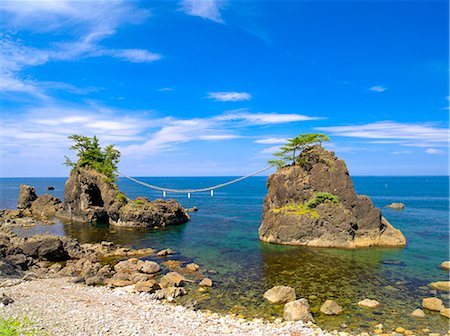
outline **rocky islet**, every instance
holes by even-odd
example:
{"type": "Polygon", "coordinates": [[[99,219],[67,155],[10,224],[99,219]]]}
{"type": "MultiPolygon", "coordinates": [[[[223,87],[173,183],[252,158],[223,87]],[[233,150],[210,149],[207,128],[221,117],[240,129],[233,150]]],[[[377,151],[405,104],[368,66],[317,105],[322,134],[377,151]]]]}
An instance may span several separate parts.
{"type": "Polygon", "coordinates": [[[377,246],[382,247],[404,247],[407,241],[401,231],[393,227],[381,214],[380,209],[374,208],[372,202],[367,196],[357,195],[345,163],[342,159],[337,158],[334,152],[326,151],[320,144],[306,149],[301,153],[295,164],[283,167],[269,177],[267,183],[268,194],[264,200],[262,224],[259,229],[259,236],[262,241],[278,244],[299,245],[318,247],[356,248],[377,246]],[[312,208],[311,202],[323,196],[329,197],[330,201],[316,202],[312,208]]]}

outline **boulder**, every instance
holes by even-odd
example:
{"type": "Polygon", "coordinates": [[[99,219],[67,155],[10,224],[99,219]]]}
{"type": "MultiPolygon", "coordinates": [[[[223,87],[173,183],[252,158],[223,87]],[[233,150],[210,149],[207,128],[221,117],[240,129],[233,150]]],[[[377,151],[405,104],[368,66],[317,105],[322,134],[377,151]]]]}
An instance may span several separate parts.
{"type": "Polygon", "coordinates": [[[450,261],[445,261],[440,264],[440,268],[448,270],[450,270],[450,261]]]}
{"type": "Polygon", "coordinates": [[[445,317],[450,319],[450,308],[445,308],[440,310],[440,315],[441,315],[445,317]]]}
{"type": "Polygon", "coordinates": [[[291,287],[287,286],[275,286],[264,293],[263,297],[271,303],[274,304],[282,304],[293,301],[296,299],[295,289],[291,287]]]}
{"type": "Polygon", "coordinates": [[[104,281],[105,285],[107,285],[111,287],[124,287],[129,286],[133,284],[131,281],[125,280],[116,279],[110,278],[112,279],[107,279],[104,281]]]}
{"type": "Polygon", "coordinates": [[[437,290],[441,291],[445,291],[449,292],[450,290],[450,281],[441,281],[437,282],[434,282],[429,284],[430,287],[437,290]]]}
{"type": "Polygon", "coordinates": [[[297,300],[286,303],[284,307],[283,318],[287,321],[300,321],[307,322],[309,321],[314,322],[313,318],[310,311],[310,307],[307,299],[302,298],[302,299],[297,300]]]}
{"type": "Polygon", "coordinates": [[[59,237],[48,235],[35,235],[25,241],[21,247],[23,253],[30,257],[50,261],[64,261],[70,259],[68,252],[64,249],[64,245],[62,241],[59,237]]]}
{"type": "Polygon", "coordinates": [[[320,146],[313,146],[303,151],[300,155],[297,163],[280,169],[269,177],[267,183],[268,193],[264,200],[262,224],[259,229],[259,236],[261,240],[269,243],[326,247],[354,248],[374,246],[404,246],[406,242],[405,238],[401,232],[393,227],[386,219],[382,217],[380,209],[374,208],[372,202],[367,196],[357,195],[345,163],[342,159],[338,159],[333,152],[329,152],[320,146]],[[321,192],[327,192],[338,198],[336,202],[322,202],[311,209],[306,206],[307,202],[313,200],[321,192]]]}
{"type": "Polygon", "coordinates": [[[21,183],[20,188],[18,202],[18,206],[17,204],[18,209],[26,209],[30,207],[31,207],[33,201],[37,200],[37,196],[34,188],[30,186],[21,183]]]}
{"type": "Polygon", "coordinates": [[[133,273],[138,271],[138,259],[134,258],[130,258],[130,259],[122,261],[121,261],[114,266],[114,270],[117,272],[133,273]]]}
{"type": "Polygon", "coordinates": [[[3,307],[4,306],[8,305],[14,302],[14,300],[10,297],[4,293],[2,293],[2,296],[0,298],[0,303],[3,307]]]}
{"type": "Polygon", "coordinates": [[[154,201],[150,201],[142,197],[135,200],[130,201],[119,210],[119,219],[112,224],[125,227],[163,227],[171,225],[176,225],[185,223],[190,220],[190,217],[180,204],[176,200],[172,199],[166,201],[158,199],[154,201]]]}
{"type": "Polygon", "coordinates": [[[157,256],[164,256],[173,255],[175,252],[170,249],[164,249],[160,251],[157,254],[157,256]]]}
{"type": "Polygon", "coordinates": [[[162,263],[162,264],[166,266],[167,268],[171,269],[180,268],[183,263],[182,261],[176,260],[168,260],[162,263]]]}
{"type": "Polygon", "coordinates": [[[370,299],[365,299],[363,300],[358,302],[358,305],[361,307],[372,308],[376,308],[380,306],[380,303],[378,301],[370,299]]]}
{"type": "Polygon", "coordinates": [[[392,203],[386,206],[386,208],[387,208],[399,210],[403,210],[405,207],[406,206],[402,203],[392,203]]]}
{"type": "Polygon", "coordinates": [[[150,293],[155,291],[157,287],[157,285],[156,281],[152,279],[152,280],[137,282],[134,286],[134,290],[138,292],[143,292],[150,293]]]}
{"type": "Polygon", "coordinates": [[[153,261],[145,261],[139,260],[137,263],[137,270],[144,273],[151,274],[156,273],[160,271],[160,267],[159,264],[153,261]]]}
{"type": "Polygon", "coordinates": [[[30,208],[31,212],[34,217],[42,218],[46,219],[54,217],[58,211],[60,211],[62,207],[61,201],[57,198],[49,194],[45,194],[40,196],[32,203],[30,208]]]}
{"type": "Polygon", "coordinates": [[[185,289],[184,288],[176,287],[167,287],[169,288],[165,288],[158,290],[154,293],[150,295],[150,298],[159,300],[166,299],[170,301],[171,301],[175,298],[186,294],[187,293],[185,289]]]}
{"type": "Polygon", "coordinates": [[[212,287],[213,285],[213,283],[211,279],[209,278],[205,278],[201,280],[199,284],[201,286],[208,287],[212,287]]]}
{"type": "Polygon", "coordinates": [[[16,276],[20,275],[20,272],[18,268],[14,265],[6,261],[4,261],[0,260],[0,276],[3,277],[16,276]]]}
{"type": "Polygon", "coordinates": [[[424,318],[425,316],[425,315],[424,311],[420,309],[418,309],[414,310],[411,314],[411,316],[415,317],[424,318]]]}
{"type": "Polygon", "coordinates": [[[103,284],[104,278],[97,276],[93,276],[86,279],[85,280],[85,284],[89,286],[92,286],[99,285],[103,284]]]}
{"type": "Polygon", "coordinates": [[[430,298],[423,298],[422,303],[422,307],[429,310],[433,311],[437,311],[439,312],[444,309],[445,309],[445,307],[442,300],[438,298],[432,297],[430,298]]]}
{"type": "Polygon", "coordinates": [[[33,259],[32,259],[28,257],[24,254],[15,254],[13,255],[9,255],[5,258],[7,262],[11,264],[19,267],[23,270],[27,270],[33,263],[33,259]]]}
{"type": "Polygon", "coordinates": [[[335,302],[331,300],[326,300],[322,306],[321,306],[320,310],[323,314],[328,315],[338,315],[343,312],[343,310],[341,306],[340,306],[335,302]]]}
{"type": "Polygon", "coordinates": [[[190,263],[186,265],[185,268],[187,271],[194,272],[198,271],[200,268],[200,266],[194,263],[190,263]]]}
{"type": "Polygon", "coordinates": [[[159,284],[161,288],[176,287],[178,287],[182,285],[186,279],[183,276],[176,272],[169,272],[160,279],[160,283],[159,284]]]}

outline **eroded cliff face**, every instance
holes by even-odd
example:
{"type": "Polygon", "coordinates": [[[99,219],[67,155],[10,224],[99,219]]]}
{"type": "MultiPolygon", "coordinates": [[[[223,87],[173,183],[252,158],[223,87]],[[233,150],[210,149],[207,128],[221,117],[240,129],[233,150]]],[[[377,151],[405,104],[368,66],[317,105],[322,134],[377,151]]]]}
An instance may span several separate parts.
{"type": "Polygon", "coordinates": [[[68,220],[82,222],[91,222],[108,223],[110,218],[117,220],[117,211],[127,201],[118,197],[119,193],[118,187],[113,183],[109,182],[105,176],[92,169],[84,168],[76,168],[71,171],[69,178],[65,184],[63,209],[58,214],[58,216],[68,220]]]}
{"type": "Polygon", "coordinates": [[[264,201],[262,224],[259,229],[260,240],[267,242],[281,244],[327,247],[355,248],[373,246],[404,246],[406,242],[405,238],[401,232],[393,227],[386,219],[382,217],[380,209],[374,207],[369,197],[356,194],[345,162],[320,146],[315,146],[303,151],[297,164],[280,169],[269,177],[267,183],[268,193],[264,201]],[[308,209],[304,204],[312,199],[319,192],[328,192],[338,197],[339,203],[326,202],[313,209],[308,209]]]}

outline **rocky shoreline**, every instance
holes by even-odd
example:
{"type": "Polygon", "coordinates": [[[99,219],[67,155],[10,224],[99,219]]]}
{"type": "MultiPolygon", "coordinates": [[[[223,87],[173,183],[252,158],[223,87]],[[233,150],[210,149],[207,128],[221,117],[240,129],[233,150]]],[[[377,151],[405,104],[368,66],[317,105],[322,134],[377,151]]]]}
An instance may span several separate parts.
{"type": "Polygon", "coordinates": [[[275,324],[259,318],[249,322],[238,315],[221,315],[212,312],[195,310],[195,301],[191,302],[190,308],[169,304],[177,302],[177,298],[191,292],[206,291],[215,285],[198,264],[166,259],[175,253],[169,249],[158,251],[150,248],[134,249],[115,245],[110,242],[79,244],[76,239],[46,235],[36,235],[29,238],[19,237],[12,233],[10,226],[35,224],[36,220],[24,217],[17,220],[9,218],[4,211],[0,214],[0,294],[9,299],[0,311],[0,319],[27,319],[33,321],[33,327],[55,335],[79,335],[80,331],[90,335],[217,335],[225,334],[244,335],[329,335],[311,322],[277,320],[275,324]]]}
{"type": "Polygon", "coordinates": [[[0,309],[0,319],[12,318],[19,319],[27,318],[32,321],[34,330],[39,330],[42,334],[63,336],[84,335],[176,335],[184,336],[193,335],[279,335],[301,336],[322,335],[337,335],[337,332],[327,333],[311,323],[298,322],[281,322],[269,323],[262,320],[249,321],[231,316],[221,316],[215,313],[198,311],[191,309],[150,299],[147,293],[132,293],[123,288],[111,289],[105,287],[91,286],[87,287],[80,284],[75,284],[66,278],[28,280],[12,287],[1,288],[1,291],[14,298],[14,302],[0,309]]]}
{"type": "MultiPolygon", "coordinates": [[[[178,334],[169,332],[180,327],[179,335],[198,335],[192,326],[198,326],[204,335],[224,334],[251,335],[351,335],[346,331],[326,332],[313,323],[314,319],[309,309],[308,300],[303,298],[297,299],[293,287],[277,286],[266,291],[264,298],[273,304],[281,304],[285,306],[283,317],[271,322],[262,319],[246,320],[240,314],[220,315],[207,311],[196,311],[196,294],[213,290],[215,286],[213,272],[203,269],[195,263],[172,259],[174,251],[167,249],[159,251],[150,248],[136,249],[115,245],[110,242],[79,244],[74,238],[39,235],[26,239],[14,235],[6,225],[7,220],[1,216],[0,249],[2,256],[0,263],[0,294],[5,294],[14,301],[0,312],[0,318],[22,318],[27,315],[41,328],[58,335],[76,335],[75,330],[92,330],[91,335],[118,334],[121,328],[136,328],[136,332],[123,332],[130,335],[151,335],[178,334]],[[158,332],[146,330],[145,323],[129,317],[136,313],[150,315],[157,321],[155,311],[177,315],[176,320],[183,319],[185,326],[162,326],[158,332]],[[108,311],[107,306],[116,300],[134,303],[125,307],[113,305],[111,309],[117,310],[122,316],[120,322],[109,322],[103,319],[101,313],[87,312],[83,302],[74,298],[89,297],[89,306],[95,311],[108,311]],[[75,311],[78,316],[75,325],[61,324],[59,313],[57,321],[50,312],[75,311]],[[48,314],[39,315],[39,302],[47,302],[48,314]],[[180,303],[177,298],[183,298],[184,307],[172,305],[180,303]],[[68,292],[73,292],[72,299],[66,298],[68,292]],[[88,314],[95,314],[92,321],[88,314]],[[139,310],[145,306],[144,313],[139,310]]],[[[430,310],[447,317],[449,310],[438,298],[427,298],[423,303],[424,310],[416,309],[411,315],[419,319],[425,319],[430,310]]],[[[403,332],[383,330],[382,324],[377,324],[372,333],[386,335],[404,335],[421,334],[437,336],[430,331],[416,332],[400,327],[403,332]]],[[[322,315],[339,315],[343,309],[336,302],[329,300],[319,309],[322,315]]],[[[367,299],[356,304],[369,310],[381,303],[367,299]]],[[[441,282],[434,286],[448,288],[448,283],[441,282]]],[[[444,262],[440,267],[447,269],[449,264],[444,262]]],[[[26,220],[27,225],[36,220],[26,220]]],[[[368,336],[368,332],[357,335],[368,336]]],[[[8,225],[14,225],[10,218],[8,225]]]]}

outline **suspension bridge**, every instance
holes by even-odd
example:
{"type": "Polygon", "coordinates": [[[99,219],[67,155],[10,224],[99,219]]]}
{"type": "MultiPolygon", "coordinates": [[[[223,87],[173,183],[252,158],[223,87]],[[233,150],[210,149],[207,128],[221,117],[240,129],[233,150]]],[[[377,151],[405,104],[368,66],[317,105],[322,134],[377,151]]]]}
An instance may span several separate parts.
{"type": "Polygon", "coordinates": [[[162,191],[164,197],[166,198],[167,192],[176,193],[186,193],[188,198],[190,198],[192,193],[209,192],[211,193],[211,196],[213,196],[215,190],[241,181],[253,176],[257,175],[274,167],[274,165],[270,165],[270,166],[252,173],[235,179],[227,182],[212,186],[204,188],[194,189],[176,189],[168,188],[152,185],[129,176],[117,171],[116,170],[117,174],[136,183],[151,189],[155,190],[162,191]]]}

